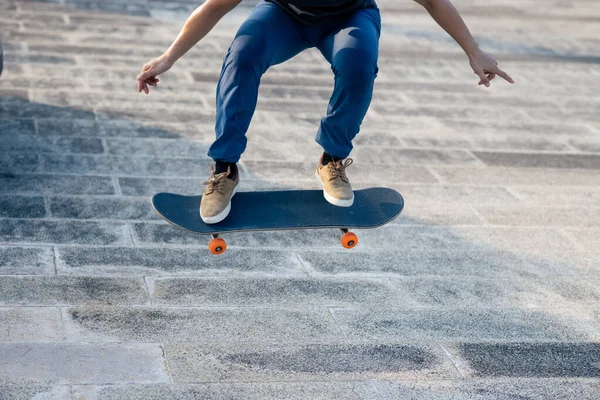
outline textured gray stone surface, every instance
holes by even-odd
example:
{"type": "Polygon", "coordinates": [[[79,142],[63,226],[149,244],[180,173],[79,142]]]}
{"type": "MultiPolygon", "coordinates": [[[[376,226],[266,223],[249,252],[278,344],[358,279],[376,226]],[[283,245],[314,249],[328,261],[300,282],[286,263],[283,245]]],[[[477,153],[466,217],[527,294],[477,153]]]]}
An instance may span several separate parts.
{"type": "Polygon", "coordinates": [[[443,183],[478,185],[514,185],[519,186],[540,185],[551,186],[555,185],[568,186],[590,186],[597,187],[600,183],[600,179],[597,171],[591,170],[551,169],[531,169],[512,167],[501,168],[499,167],[477,168],[437,167],[432,167],[432,169],[440,178],[443,183]]]}
{"type": "Polygon", "coordinates": [[[600,209],[597,205],[587,206],[555,206],[549,203],[547,206],[539,204],[532,206],[485,207],[479,206],[475,207],[476,211],[487,221],[491,224],[496,225],[513,225],[518,223],[522,223],[531,226],[553,226],[576,227],[597,227],[600,220],[600,209]]]}
{"type": "Polygon", "coordinates": [[[584,205],[593,206],[600,203],[600,191],[598,187],[577,187],[565,188],[530,186],[532,187],[521,187],[512,189],[514,193],[528,203],[539,203],[553,205],[584,205]]]}
{"type": "Polygon", "coordinates": [[[53,274],[55,269],[54,262],[54,254],[52,248],[48,247],[19,247],[17,246],[5,247],[0,247],[0,275],[28,275],[53,274]]]}
{"type": "Polygon", "coordinates": [[[3,361],[0,365],[0,379],[21,379],[25,376],[29,379],[42,382],[53,382],[67,384],[72,383],[89,384],[128,383],[132,381],[143,383],[166,383],[168,379],[163,361],[161,357],[162,350],[158,344],[75,344],[53,343],[28,343],[12,344],[2,343],[0,347],[0,357],[3,361]]]}
{"type": "Polygon", "coordinates": [[[462,340],[466,341],[489,340],[563,340],[567,341],[594,340],[598,335],[575,314],[563,311],[538,309],[531,311],[524,311],[507,308],[502,310],[486,309],[455,309],[445,308],[441,309],[424,309],[410,310],[398,309],[372,310],[334,309],[332,313],[347,337],[354,340],[392,340],[399,337],[405,340],[462,340]]]}
{"type": "Polygon", "coordinates": [[[131,342],[232,342],[245,341],[286,342],[331,341],[342,337],[341,332],[327,309],[301,310],[280,308],[248,309],[242,308],[212,309],[186,308],[155,308],[75,307],[64,311],[63,319],[65,324],[66,336],[69,341],[88,341],[101,342],[113,340],[131,342]]]}
{"type": "Polygon", "coordinates": [[[71,386],[62,385],[45,385],[25,380],[17,383],[13,382],[9,383],[0,381],[0,398],[7,400],[29,400],[33,399],[46,400],[72,400],[71,386]]]}
{"type": "MultiPolygon", "coordinates": [[[[560,295],[549,290],[546,286],[547,281],[543,279],[528,279],[524,277],[518,281],[508,278],[483,278],[478,276],[472,277],[460,276],[432,277],[414,276],[413,277],[393,278],[392,282],[412,305],[435,306],[453,306],[457,307],[464,306],[512,306],[519,305],[524,307],[543,306],[549,301],[557,302],[561,300],[560,295]]],[[[567,285],[561,287],[566,289],[567,285]]]]}
{"type": "Polygon", "coordinates": [[[301,251],[300,256],[310,269],[312,275],[356,275],[361,274],[369,276],[415,276],[426,275],[449,276],[483,276],[487,277],[516,276],[523,274],[541,274],[545,272],[528,262],[526,258],[520,257],[510,253],[495,251],[479,251],[471,252],[442,250],[433,252],[421,251],[408,251],[403,248],[398,251],[374,252],[354,252],[350,254],[341,251],[335,252],[301,251]]]}
{"type": "Polygon", "coordinates": [[[297,400],[312,399],[327,400],[346,399],[350,400],[369,399],[379,399],[379,393],[370,382],[308,382],[260,383],[211,384],[140,385],[114,386],[75,386],[73,392],[75,400],[112,400],[121,399],[136,400],[140,399],[149,400],[169,399],[178,400],[196,399],[215,400],[235,400],[239,399],[266,400],[284,399],[297,400]]]}
{"type": "MultiPolygon", "coordinates": [[[[598,395],[599,284],[600,128],[598,90],[600,45],[595,34],[600,11],[593,0],[557,2],[498,0],[494,2],[453,1],[483,49],[492,53],[517,83],[510,86],[497,77],[490,88],[478,87],[464,53],[415,1],[377,0],[383,17],[379,65],[372,105],[354,142],[354,163],[347,171],[354,188],[390,186],[402,193],[407,204],[401,217],[383,228],[357,231],[360,244],[349,252],[340,247],[338,230],[226,234],[228,252],[216,258],[206,251],[207,238],[176,230],[156,217],[148,199],[158,191],[200,194],[210,163],[206,151],[214,137],[215,88],[224,55],[236,30],[256,2],[245,0],[168,72],[149,96],[136,93],[135,76],[143,64],[167,48],[198,1],[106,0],[6,1],[0,2],[5,67],[0,83],[0,398],[17,399],[408,399],[596,399],[598,395]]],[[[322,149],[314,140],[334,83],[332,71],[318,50],[311,49],[268,71],[262,78],[258,106],[248,133],[248,146],[240,162],[241,190],[319,189],[313,173],[322,149]]]]}
{"type": "Polygon", "coordinates": [[[13,219],[0,220],[0,240],[5,242],[26,243],[51,243],[88,244],[92,245],[125,244],[130,244],[130,238],[127,233],[126,225],[118,222],[114,223],[74,221],[64,221],[13,219]]]}
{"type": "Polygon", "coordinates": [[[591,252],[597,251],[600,246],[600,229],[596,228],[589,229],[570,229],[565,232],[576,240],[578,244],[582,246],[591,252]]]}
{"type": "Polygon", "coordinates": [[[0,307],[0,338],[3,343],[9,342],[54,342],[61,341],[63,336],[60,312],[59,308],[45,308],[27,307],[23,308],[11,307],[0,307]]]}
{"type": "Polygon", "coordinates": [[[53,152],[72,153],[95,154],[103,153],[104,149],[100,138],[80,138],[53,136],[39,136],[27,135],[19,133],[19,135],[8,139],[5,143],[5,148],[7,151],[24,152],[53,152]]]}
{"type": "Polygon", "coordinates": [[[58,218],[79,219],[83,220],[90,219],[107,219],[130,220],[152,220],[161,218],[154,211],[150,203],[147,198],[142,198],[122,197],[118,198],[112,197],[102,197],[104,198],[90,197],[85,198],[77,197],[51,197],[49,200],[49,207],[52,217],[58,218]]]}
{"type": "Polygon", "coordinates": [[[210,279],[159,279],[151,280],[153,289],[153,303],[163,305],[188,305],[237,306],[249,305],[262,306],[277,306],[336,305],[382,303],[397,304],[404,301],[401,295],[387,279],[292,279],[288,278],[210,279]]]}
{"type": "Polygon", "coordinates": [[[600,368],[598,363],[600,358],[600,346],[594,342],[589,343],[520,343],[500,344],[478,343],[466,343],[459,346],[459,350],[462,357],[467,360],[475,375],[482,376],[531,377],[562,377],[571,378],[575,377],[590,378],[600,378],[600,368]]]}
{"type": "MultiPolygon", "coordinates": [[[[405,209],[399,217],[393,222],[396,224],[404,224],[413,225],[417,224],[432,225],[446,225],[450,226],[457,225],[483,225],[483,220],[470,205],[452,205],[448,204],[442,207],[438,204],[419,205],[411,202],[414,206],[405,209]]],[[[410,201],[413,199],[408,199],[404,201],[410,201]]]]}
{"type": "Polygon", "coordinates": [[[593,380],[540,379],[512,379],[508,380],[443,381],[425,383],[421,382],[376,382],[375,386],[384,400],[401,400],[405,399],[424,400],[486,400],[490,399],[501,400],[525,399],[532,400],[560,400],[570,398],[575,398],[585,400],[592,400],[597,398],[599,387],[598,382],[593,380]]]}
{"type": "Polygon", "coordinates": [[[42,193],[55,194],[106,195],[115,194],[115,190],[111,177],[85,176],[87,177],[68,175],[22,175],[4,174],[0,176],[3,193],[18,193],[37,194],[42,193]]]}
{"type": "Polygon", "coordinates": [[[176,382],[189,383],[212,381],[306,381],[337,380],[343,381],[350,380],[396,378],[394,379],[455,378],[459,376],[457,371],[445,356],[441,348],[417,345],[407,345],[391,343],[345,344],[272,345],[239,343],[231,346],[212,346],[196,344],[180,344],[166,345],[165,350],[169,366],[174,375],[176,382]]]}
{"type": "Polygon", "coordinates": [[[0,280],[0,305],[63,305],[76,304],[139,305],[148,303],[149,299],[143,279],[123,277],[116,278],[98,277],[75,277],[63,276],[27,277],[22,276],[18,277],[5,277],[0,280]]]}
{"type": "Polygon", "coordinates": [[[526,153],[474,152],[474,155],[488,165],[498,166],[502,166],[540,168],[571,168],[594,169],[600,169],[600,157],[596,155],[581,155],[559,154],[542,154],[526,153]]]}
{"type": "Polygon", "coordinates": [[[44,201],[42,197],[9,196],[0,196],[0,217],[9,218],[42,218],[46,216],[44,201]]]}
{"type": "Polygon", "coordinates": [[[148,247],[144,248],[122,247],[58,247],[57,266],[60,273],[82,275],[112,274],[119,275],[161,275],[166,274],[179,275],[210,276],[244,274],[260,274],[293,276],[298,275],[305,276],[306,272],[296,254],[290,251],[268,250],[257,250],[250,253],[243,249],[230,249],[221,257],[216,258],[203,249],[198,249],[199,240],[197,236],[195,247],[181,248],[160,248],[148,247]]]}

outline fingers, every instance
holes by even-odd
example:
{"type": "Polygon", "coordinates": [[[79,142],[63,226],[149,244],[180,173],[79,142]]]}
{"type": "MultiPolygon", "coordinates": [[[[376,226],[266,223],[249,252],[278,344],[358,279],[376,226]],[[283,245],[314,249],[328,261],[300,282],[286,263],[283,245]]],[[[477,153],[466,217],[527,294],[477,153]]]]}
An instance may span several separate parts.
{"type": "Polygon", "coordinates": [[[164,72],[165,69],[161,63],[155,60],[143,65],[141,72],[137,77],[138,83],[138,93],[141,93],[142,91],[147,94],[149,93],[149,86],[156,87],[160,81],[156,76],[164,72]]]}
{"type": "Polygon", "coordinates": [[[137,77],[136,79],[140,81],[143,81],[148,78],[152,74],[148,73],[152,66],[144,65],[141,72],[140,73],[137,77]]]}
{"type": "MultiPolygon", "coordinates": [[[[491,82],[494,78],[495,80],[496,74],[488,72],[486,72],[488,81],[491,82]]],[[[481,80],[478,84],[478,85],[482,85],[483,83],[481,80]]]]}
{"type": "MultiPolygon", "coordinates": [[[[150,68],[148,71],[144,72],[137,77],[138,81],[138,92],[139,94],[142,90],[143,91],[147,94],[149,94],[149,87],[147,86],[151,86],[156,87],[160,80],[156,78],[157,77],[152,75],[146,76],[146,75],[151,72],[150,68]]],[[[143,68],[146,69],[146,67],[143,68]]]]}
{"type": "Polygon", "coordinates": [[[151,77],[155,76],[155,74],[150,70],[140,73],[137,77],[137,80],[144,81],[151,77]]]}
{"type": "Polygon", "coordinates": [[[507,74],[503,71],[498,68],[495,72],[497,75],[501,77],[507,81],[512,84],[514,84],[514,80],[507,74]]]}
{"type": "MultiPolygon", "coordinates": [[[[148,82],[138,80],[138,93],[142,92],[143,91],[147,94],[149,93],[149,89],[147,83],[148,82]]],[[[156,86],[155,84],[154,86],[156,86]]]]}
{"type": "Polygon", "coordinates": [[[484,71],[480,69],[476,69],[478,70],[475,70],[475,74],[477,74],[480,78],[480,80],[479,85],[485,85],[486,87],[490,87],[490,84],[488,79],[484,71]]]}
{"type": "MultiPolygon", "coordinates": [[[[147,94],[149,93],[149,89],[147,83],[143,81],[138,81],[138,93],[142,92],[143,91],[147,94]]],[[[154,86],[156,86],[155,84],[154,86]]]]}

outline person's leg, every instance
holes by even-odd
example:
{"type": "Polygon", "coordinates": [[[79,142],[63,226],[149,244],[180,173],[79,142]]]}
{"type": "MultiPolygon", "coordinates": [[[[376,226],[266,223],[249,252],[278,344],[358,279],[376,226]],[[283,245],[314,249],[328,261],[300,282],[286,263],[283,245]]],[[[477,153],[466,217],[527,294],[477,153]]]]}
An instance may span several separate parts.
{"type": "Polygon", "coordinates": [[[279,5],[267,2],[261,2],[240,27],[225,57],[217,88],[216,103],[216,139],[209,149],[208,155],[215,161],[234,163],[238,161],[246,146],[247,140],[245,135],[256,107],[260,78],[270,66],[286,61],[310,46],[303,36],[302,26],[291,18],[279,5]]]}
{"type": "Polygon", "coordinates": [[[337,159],[347,158],[353,148],[352,140],[359,131],[361,124],[370,104],[373,90],[374,81],[378,72],[378,44],[381,26],[379,9],[373,8],[357,11],[340,24],[336,24],[317,46],[324,56],[330,63],[335,76],[334,90],[330,100],[326,117],[322,118],[316,140],[323,148],[325,152],[337,159]]]}

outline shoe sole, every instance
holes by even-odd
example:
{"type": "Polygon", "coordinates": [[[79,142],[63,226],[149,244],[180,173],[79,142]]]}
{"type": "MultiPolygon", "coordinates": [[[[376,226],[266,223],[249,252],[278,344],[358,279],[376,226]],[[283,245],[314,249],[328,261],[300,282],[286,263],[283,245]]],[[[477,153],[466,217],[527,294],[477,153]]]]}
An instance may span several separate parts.
{"type": "Polygon", "coordinates": [[[324,186],[323,182],[317,170],[316,172],[316,176],[323,188],[323,193],[324,197],[330,204],[341,207],[349,207],[353,205],[354,199],[354,193],[352,198],[348,200],[340,199],[338,199],[328,194],[325,189],[324,186]]]}
{"type": "Polygon", "coordinates": [[[220,213],[214,216],[210,217],[204,217],[200,211],[201,220],[206,224],[214,224],[218,223],[222,221],[227,217],[230,212],[231,208],[231,200],[233,197],[237,192],[238,184],[234,188],[233,192],[231,196],[228,204],[224,210],[220,213]]]}

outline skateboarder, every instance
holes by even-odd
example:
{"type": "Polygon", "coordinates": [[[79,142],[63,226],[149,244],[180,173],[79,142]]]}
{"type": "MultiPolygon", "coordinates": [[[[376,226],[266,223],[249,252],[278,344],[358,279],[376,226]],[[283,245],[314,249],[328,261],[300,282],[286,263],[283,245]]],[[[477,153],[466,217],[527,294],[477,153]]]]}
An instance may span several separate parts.
{"type": "MultiPolygon", "coordinates": [[[[215,161],[201,201],[200,216],[205,223],[221,222],[229,213],[233,196],[239,183],[237,164],[246,146],[246,132],[256,107],[260,78],[270,66],[284,62],[307,48],[316,47],[330,64],[334,75],[334,88],[325,117],[321,121],[316,140],[323,148],[324,152],[318,162],[316,172],[322,184],[325,199],[335,205],[345,207],[352,205],[354,196],[346,171],[353,161],[348,157],[352,149],[352,140],[358,132],[371,100],[374,80],[378,72],[378,44],[381,27],[379,10],[374,0],[264,0],[259,2],[239,29],[224,59],[216,93],[216,139],[209,149],[208,155],[215,161]]],[[[238,5],[242,0],[206,0],[187,20],[176,39],[164,54],[144,65],[138,78],[138,92],[149,93],[149,86],[157,86],[159,75],[169,70],[173,64],[209,32],[222,17],[238,5]]],[[[498,68],[495,60],[479,48],[458,13],[449,0],[414,0],[425,7],[438,24],[449,33],[464,50],[472,68],[479,78],[479,85],[490,86],[490,81],[498,75],[509,82],[514,82],[507,74],[498,68]]]]}

